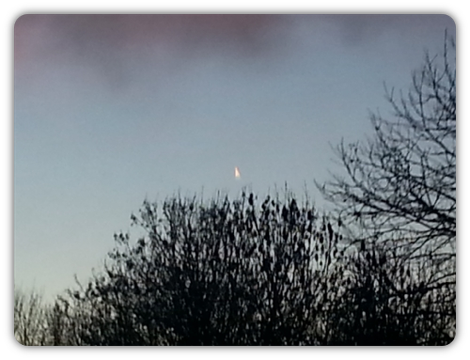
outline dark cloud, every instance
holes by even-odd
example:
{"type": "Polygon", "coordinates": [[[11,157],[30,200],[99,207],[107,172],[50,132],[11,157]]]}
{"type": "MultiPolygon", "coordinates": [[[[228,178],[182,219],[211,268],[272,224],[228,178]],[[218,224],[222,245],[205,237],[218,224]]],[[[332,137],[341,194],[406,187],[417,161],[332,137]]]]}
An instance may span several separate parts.
{"type": "Polygon", "coordinates": [[[284,17],[277,15],[197,15],[192,15],[26,15],[18,19],[15,28],[15,51],[16,61],[22,61],[25,56],[32,55],[31,50],[38,50],[38,42],[42,51],[63,52],[73,52],[90,56],[95,52],[99,52],[100,47],[117,52],[128,50],[137,46],[150,47],[169,46],[185,48],[202,47],[238,47],[246,52],[262,50],[269,45],[269,33],[272,28],[282,24],[284,17]]]}
{"type": "Polygon", "coordinates": [[[38,65],[53,64],[59,66],[63,64],[79,65],[95,69],[113,83],[122,85],[129,76],[129,61],[158,55],[154,65],[159,67],[158,59],[171,59],[172,63],[184,63],[198,55],[206,56],[216,54],[234,57],[254,57],[262,55],[275,48],[275,30],[284,25],[289,17],[277,15],[204,15],[192,14],[190,15],[25,15],[19,18],[15,25],[15,64],[16,74],[33,73],[38,70],[38,65]]]}
{"type": "Polygon", "coordinates": [[[314,37],[320,36],[327,42],[339,41],[346,46],[358,46],[380,40],[382,35],[392,31],[400,31],[405,36],[417,36],[439,23],[453,28],[452,20],[444,15],[232,15],[207,15],[197,14],[179,15],[24,15],[17,20],[15,27],[15,75],[34,76],[48,66],[74,65],[94,71],[104,78],[113,87],[125,86],[132,77],[132,69],[142,58],[153,62],[155,69],[179,69],[198,56],[203,57],[218,55],[235,60],[253,58],[270,59],[285,50],[282,45],[289,41],[296,41],[295,25],[304,24],[314,37]]]}
{"type": "Polygon", "coordinates": [[[322,24],[328,23],[333,25],[346,42],[357,43],[375,38],[388,31],[406,31],[410,32],[423,31],[428,27],[441,23],[453,27],[452,19],[444,15],[400,15],[388,14],[366,15],[348,15],[344,14],[326,15],[313,14],[309,15],[211,15],[195,14],[181,15],[25,15],[19,18],[15,26],[15,61],[21,62],[26,56],[34,56],[34,51],[53,52],[72,52],[76,55],[91,56],[95,53],[99,53],[100,47],[109,51],[123,52],[138,46],[145,48],[157,48],[161,46],[191,50],[199,48],[223,51],[233,49],[245,55],[252,55],[266,50],[276,43],[276,35],[300,21],[304,21],[316,30],[322,29],[322,24]]]}

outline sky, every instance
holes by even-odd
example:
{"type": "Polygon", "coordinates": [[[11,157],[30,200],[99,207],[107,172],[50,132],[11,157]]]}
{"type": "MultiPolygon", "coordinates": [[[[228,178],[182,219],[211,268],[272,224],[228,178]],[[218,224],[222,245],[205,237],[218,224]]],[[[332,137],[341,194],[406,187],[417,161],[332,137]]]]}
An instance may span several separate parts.
{"type": "Polygon", "coordinates": [[[176,193],[190,196],[203,193],[205,198],[213,197],[218,190],[234,198],[245,185],[261,196],[287,184],[292,191],[302,195],[306,187],[320,208],[326,207],[313,182],[329,180],[329,172],[338,170],[331,147],[341,142],[363,140],[371,131],[368,114],[374,110],[388,117],[392,110],[384,98],[384,85],[405,90],[409,88],[412,72],[421,66],[426,49],[432,54],[443,51],[444,31],[455,36],[455,24],[450,17],[443,15],[23,15],[15,22],[14,35],[14,283],[24,288],[36,287],[51,297],[74,285],[74,274],[85,283],[94,267],[99,270],[107,252],[113,247],[113,233],[134,231],[130,226],[130,215],[137,212],[144,199],[160,201],[176,193]],[[241,178],[234,178],[234,167],[239,167],[241,178]]]}

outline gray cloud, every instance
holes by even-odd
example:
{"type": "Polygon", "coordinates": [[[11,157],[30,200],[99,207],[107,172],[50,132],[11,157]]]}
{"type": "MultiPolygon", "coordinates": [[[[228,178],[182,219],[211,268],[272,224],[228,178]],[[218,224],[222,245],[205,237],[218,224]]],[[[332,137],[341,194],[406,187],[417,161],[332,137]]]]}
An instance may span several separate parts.
{"type": "Polygon", "coordinates": [[[134,59],[151,58],[157,67],[165,64],[158,63],[163,59],[171,59],[171,63],[185,63],[196,56],[205,56],[217,54],[234,58],[240,58],[264,56],[275,48],[275,30],[285,25],[289,17],[277,15],[25,15],[18,19],[15,26],[15,67],[17,75],[25,73],[32,75],[41,66],[71,64],[77,64],[96,69],[114,85],[125,84],[129,75],[128,62],[134,59]]]}
{"type": "Polygon", "coordinates": [[[271,60],[284,51],[283,45],[290,41],[296,41],[295,29],[300,23],[316,37],[320,36],[326,42],[340,41],[344,46],[361,46],[379,41],[386,32],[402,32],[404,36],[416,36],[439,23],[452,28],[452,20],[444,15],[236,15],[26,15],[19,18],[15,26],[15,75],[30,77],[36,75],[52,64],[56,67],[74,65],[93,71],[113,87],[125,87],[132,77],[132,67],[141,61],[150,61],[164,74],[185,66],[196,57],[221,56],[233,60],[256,59],[271,60]]]}

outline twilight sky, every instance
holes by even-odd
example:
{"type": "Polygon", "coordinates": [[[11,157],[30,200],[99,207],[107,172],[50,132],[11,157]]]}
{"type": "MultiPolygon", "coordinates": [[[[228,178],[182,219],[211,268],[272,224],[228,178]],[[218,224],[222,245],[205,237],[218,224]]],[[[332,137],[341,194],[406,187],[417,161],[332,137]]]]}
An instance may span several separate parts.
{"type": "Polygon", "coordinates": [[[445,15],[27,15],[16,21],[14,32],[14,259],[15,283],[26,288],[35,286],[51,297],[74,284],[74,273],[85,283],[93,267],[99,268],[108,250],[112,249],[114,232],[130,230],[130,213],[137,212],[144,199],[161,200],[179,191],[184,195],[203,194],[208,199],[219,189],[234,197],[245,184],[262,196],[287,182],[291,190],[303,194],[305,184],[319,206],[324,206],[313,184],[314,179],[325,181],[329,170],[335,170],[330,144],[336,144],[343,138],[352,141],[363,139],[369,131],[368,110],[379,111],[386,116],[391,110],[384,99],[383,83],[407,90],[412,72],[421,65],[425,49],[434,54],[443,50],[444,30],[455,36],[455,23],[445,15]],[[234,178],[234,166],[240,167],[241,179],[234,178]]]}

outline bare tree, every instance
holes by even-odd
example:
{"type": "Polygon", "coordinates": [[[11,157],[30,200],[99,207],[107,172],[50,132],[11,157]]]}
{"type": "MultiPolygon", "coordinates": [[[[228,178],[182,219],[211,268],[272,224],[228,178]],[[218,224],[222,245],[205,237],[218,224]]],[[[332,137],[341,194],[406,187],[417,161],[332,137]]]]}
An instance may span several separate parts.
{"type": "Polygon", "coordinates": [[[50,344],[57,345],[399,345],[440,345],[449,343],[455,334],[455,292],[442,284],[432,286],[430,280],[440,272],[427,258],[419,258],[412,264],[401,255],[404,250],[386,242],[372,244],[366,249],[347,247],[331,222],[325,217],[320,217],[308,203],[298,204],[292,196],[284,201],[267,197],[260,205],[253,193],[236,200],[217,198],[203,204],[193,199],[170,198],[161,204],[145,202],[138,216],[132,216],[133,222],[144,230],[145,235],[133,242],[128,234],[116,234],[116,246],[111,252],[103,270],[95,273],[85,286],[68,290],[48,312],[46,334],[50,344]]]}
{"type": "Polygon", "coordinates": [[[86,286],[70,291],[65,303],[61,303],[56,313],[67,319],[55,323],[68,325],[71,329],[58,331],[71,335],[75,345],[292,345],[320,344],[327,331],[319,325],[328,315],[328,292],[341,272],[334,270],[343,263],[339,260],[343,255],[339,245],[339,236],[327,221],[318,218],[312,205],[298,205],[294,197],[284,202],[267,197],[259,207],[255,195],[251,194],[230,202],[227,198],[214,199],[210,204],[203,204],[193,199],[172,198],[164,202],[161,208],[158,204],[145,202],[139,216],[133,216],[133,222],[145,230],[146,236],[133,243],[127,234],[117,234],[116,247],[111,253],[104,271],[95,275],[86,286]]]}
{"type": "Polygon", "coordinates": [[[412,262],[402,256],[401,250],[387,243],[371,243],[368,249],[351,252],[345,260],[344,275],[341,279],[339,290],[332,300],[333,309],[326,320],[327,327],[331,329],[326,343],[330,345],[447,345],[454,339],[456,327],[455,288],[452,282],[431,285],[430,280],[440,271],[430,260],[423,257],[412,262]]]}
{"type": "Polygon", "coordinates": [[[319,187],[327,199],[338,205],[340,218],[347,224],[356,226],[362,233],[355,232],[355,237],[365,242],[379,240],[393,240],[396,246],[404,248],[407,257],[430,256],[436,264],[446,264],[446,277],[455,278],[456,198],[456,88],[455,43],[446,37],[443,55],[432,57],[426,54],[424,64],[421,69],[413,74],[411,88],[407,94],[402,93],[397,97],[394,90],[386,91],[386,96],[393,109],[392,119],[384,118],[378,112],[370,115],[375,134],[365,142],[359,142],[347,145],[343,141],[336,149],[341,163],[346,171],[346,176],[334,175],[333,180],[319,187]]]}
{"type": "Polygon", "coordinates": [[[33,290],[27,294],[21,290],[15,288],[14,295],[14,336],[20,344],[28,346],[33,346],[48,345],[47,326],[47,310],[40,294],[33,290]]]}
{"type": "Polygon", "coordinates": [[[337,206],[339,221],[345,224],[345,232],[357,249],[357,257],[349,262],[355,268],[349,270],[359,277],[349,285],[344,285],[350,300],[338,305],[334,318],[342,317],[342,321],[349,321],[334,340],[346,343],[370,343],[370,338],[363,333],[361,338],[344,336],[352,333],[347,329],[360,328],[360,324],[375,322],[369,330],[377,336],[376,344],[384,339],[404,339],[401,333],[406,327],[406,338],[414,344],[448,344],[455,334],[456,230],[456,85],[455,42],[446,37],[443,54],[432,57],[426,54],[423,66],[413,74],[411,87],[407,94],[401,92],[397,98],[394,89],[386,90],[386,96],[393,110],[390,120],[379,113],[371,113],[371,120],[374,130],[373,136],[366,141],[349,144],[342,142],[335,150],[347,175],[334,174],[332,180],[322,185],[317,184],[325,197],[337,206]],[[356,311],[357,317],[344,318],[341,309],[350,314],[351,306],[357,310],[362,307],[364,311],[356,311]]]}

